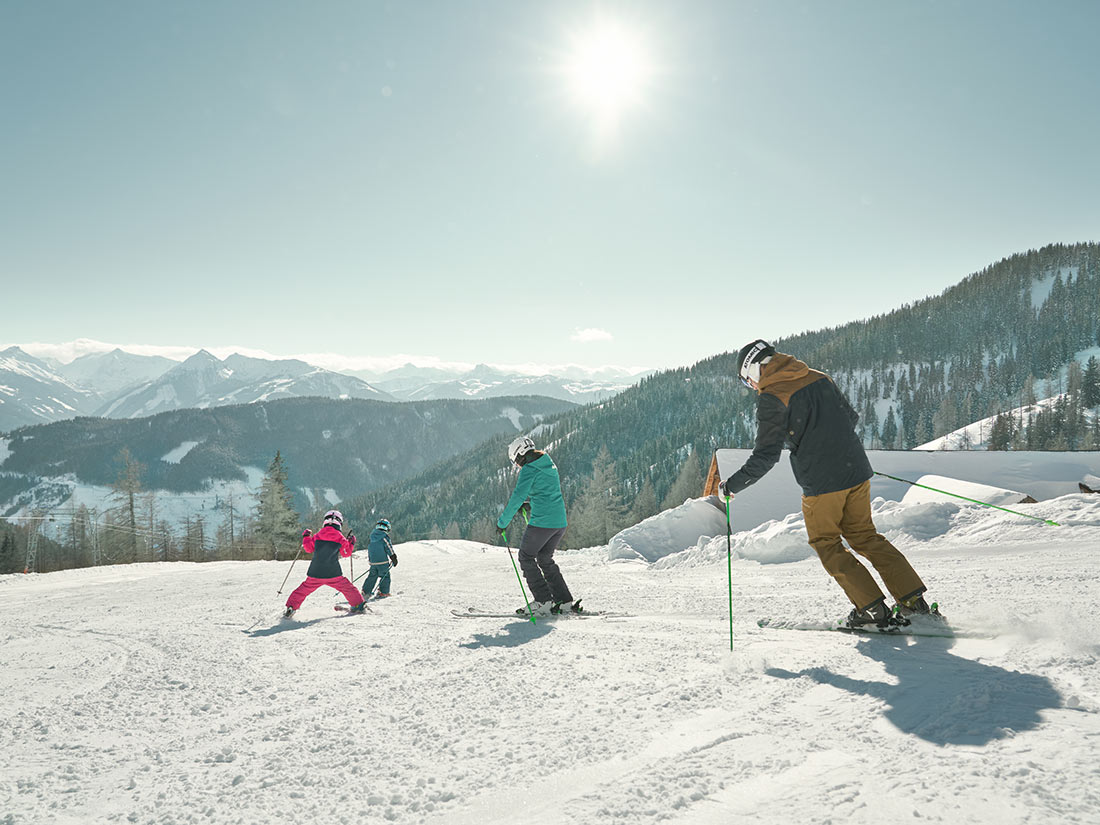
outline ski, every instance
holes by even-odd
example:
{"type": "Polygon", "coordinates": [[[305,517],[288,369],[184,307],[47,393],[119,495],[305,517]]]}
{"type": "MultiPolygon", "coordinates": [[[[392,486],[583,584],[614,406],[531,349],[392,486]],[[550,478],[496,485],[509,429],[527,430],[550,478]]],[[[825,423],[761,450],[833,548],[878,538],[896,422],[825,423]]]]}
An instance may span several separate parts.
{"type": "MultiPolygon", "coordinates": [[[[350,613],[350,605],[347,603],[338,603],[334,605],[334,611],[346,612],[350,613]]],[[[365,608],[364,613],[369,613],[373,612],[368,604],[365,608]]]]}
{"type": "MultiPolygon", "coordinates": [[[[461,618],[506,618],[526,620],[530,620],[530,615],[513,612],[504,612],[486,611],[471,607],[463,611],[455,609],[451,610],[453,616],[461,618]]],[[[535,616],[536,620],[553,620],[573,618],[581,619],[602,617],[621,616],[626,614],[614,613],[606,611],[585,611],[579,613],[569,612],[535,616]]]]}
{"type": "Polygon", "coordinates": [[[954,628],[942,620],[922,621],[918,619],[907,625],[893,625],[883,628],[872,625],[857,628],[849,627],[838,622],[776,619],[762,618],[757,621],[757,626],[764,629],[829,632],[838,632],[853,635],[884,636],[914,636],[952,638],[990,638],[988,634],[977,633],[954,628]]]}

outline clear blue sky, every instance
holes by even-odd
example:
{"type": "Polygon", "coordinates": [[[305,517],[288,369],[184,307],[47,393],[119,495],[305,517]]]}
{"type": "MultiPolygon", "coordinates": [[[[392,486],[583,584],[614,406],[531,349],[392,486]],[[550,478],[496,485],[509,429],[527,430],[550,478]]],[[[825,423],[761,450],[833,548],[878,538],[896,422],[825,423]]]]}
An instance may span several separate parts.
{"type": "Polygon", "coordinates": [[[886,2],[882,0],[658,2],[397,1],[0,0],[0,277],[4,343],[92,338],[117,343],[246,347],[283,355],[325,351],[355,356],[409,353],[467,362],[677,366],[740,346],[744,341],[840,324],[934,294],[1002,257],[1049,243],[1100,240],[1100,2],[886,2]],[[614,56],[581,59],[602,47],[614,56]]]}

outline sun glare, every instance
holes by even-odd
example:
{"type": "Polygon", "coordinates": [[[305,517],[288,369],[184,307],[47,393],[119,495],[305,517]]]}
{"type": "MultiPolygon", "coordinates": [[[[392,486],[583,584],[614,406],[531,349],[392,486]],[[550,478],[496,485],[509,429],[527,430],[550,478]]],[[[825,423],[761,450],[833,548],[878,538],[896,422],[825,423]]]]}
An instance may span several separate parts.
{"type": "Polygon", "coordinates": [[[602,121],[617,121],[625,111],[641,103],[652,72],[652,68],[645,44],[637,33],[620,24],[605,20],[576,35],[566,59],[565,69],[572,98],[581,106],[602,121]]]}

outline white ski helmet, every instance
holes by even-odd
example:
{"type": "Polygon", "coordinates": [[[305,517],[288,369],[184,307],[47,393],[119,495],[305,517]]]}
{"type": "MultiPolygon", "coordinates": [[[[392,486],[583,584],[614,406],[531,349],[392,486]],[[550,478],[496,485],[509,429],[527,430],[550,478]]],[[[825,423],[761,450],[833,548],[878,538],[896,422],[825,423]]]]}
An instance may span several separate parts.
{"type": "Polygon", "coordinates": [[[520,436],[511,443],[508,448],[508,457],[511,462],[515,463],[519,457],[536,448],[532,439],[526,436],[520,436]]]}
{"type": "Polygon", "coordinates": [[[323,521],[323,526],[333,526],[338,529],[342,527],[343,517],[341,512],[337,510],[330,510],[324,514],[323,521]]]}
{"type": "Polygon", "coordinates": [[[738,354],[737,363],[739,378],[746,387],[753,388],[750,380],[754,384],[759,384],[762,365],[768,363],[777,351],[767,342],[761,339],[757,339],[741,348],[738,354]]]}

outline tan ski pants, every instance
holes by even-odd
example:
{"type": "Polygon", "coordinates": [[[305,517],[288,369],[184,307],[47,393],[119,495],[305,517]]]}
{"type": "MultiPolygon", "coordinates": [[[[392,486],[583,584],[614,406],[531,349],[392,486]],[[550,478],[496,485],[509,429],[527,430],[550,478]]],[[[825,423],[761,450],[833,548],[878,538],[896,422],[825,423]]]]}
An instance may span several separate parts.
{"type": "Polygon", "coordinates": [[[826,570],[837,582],[854,605],[862,610],[884,596],[868,569],[844,546],[843,537],[854,552],[867,559],[877,572],[893,597],[899,601],[924,592],[925,586],[906,558],[876,530],[872,520],[870,505],[870,482],[866,481],[854,487],[817,496],[802,496],[802,508],[809,541],[826,570]]]}

